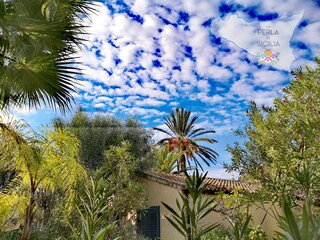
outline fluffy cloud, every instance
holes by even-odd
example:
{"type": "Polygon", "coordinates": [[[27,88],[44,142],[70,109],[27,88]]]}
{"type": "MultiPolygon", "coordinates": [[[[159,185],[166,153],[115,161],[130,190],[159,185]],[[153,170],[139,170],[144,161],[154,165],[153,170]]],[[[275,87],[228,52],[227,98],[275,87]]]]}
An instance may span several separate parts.
{"type": "Polygon", "coordinates": [[[226,170],[222,168],[217,168],[213,169],[210,169],[208,172],[207,176],[209,177],[223,179],[230,179],[237,180],[239,177],[239,173],[237,172],[232,172],[230,173],[226,172],[226,170]]]}
{"type": "Polygon", "coordinates": [[[184,107],[204,117],[200,125],[216,129],[218,136],[228,135],[234,129],[241,127],[245,121],[245,111],[248,107],[248,102],[254,100],[259,104],[272,104],[273,99],[281,94],[280,89],[291,80],[290,70],[307,63],[318,54],[319,45],[316,39],[320,36],[318,6],[314,1],[285,0],[277,1],[264,1],[242,0],[233,1],[191,0],[161,0],[157,1],[147,0],[127,1],[109,1],[105,3],[97,3],[97,14],[92,14],[89,30],[90,34],[85,36],[88,40],[80,59],[84,64],[82,71],[85,75],[81,87],[81,104],[96,111],[125,115],[137,115],[150,127],[163,122],[162,116],[168,114],[174,107],[184,107]],[[267,27],[268,24],[279,31],[281,49],[280,53],[281,63],[277,66],[259,65],[257,61],[257,49],[253,46],[257,45],[256,28],[267,27]]]}
{"type": "MultiPolygon", "coordinates": [[[[252,1],[238,1],[236,11],[238,18],[234,12],[230,13],[221,12],[221,6],[226,3],[219,3],[211,1],[166,1],[156,2],[143,0],[139,1],[119,3],[111,2],[112,9],[101,3],[97,3],[98,14],[92,15],[92,20],[87,44],[86,49],[81,55],[81,59],[85,64],[83,71],[87,80],[82,88],[84,100],[97,104],[96,98],[102,95],[110,97],[121,98],[116,104],[117,108],[124,104],[128,104],[124,100],[129,97],[138,96],[140,100],[131,102],[131,106],[141,107],[146,106],[159,107],[164,106],[166,102],[177,102],[176,99],[181,99],[204,102],[210,105],[214,105],[235,96],[247,101],[256,99],[260,102],[270,102],[279,93],[272,88],[278,87],[288,80],[287,73],[264,67],[257,67],[256,58],[239,47],[247,49],[255,45],[256,39],[251,37],[256,27],[271,23],[281,29],[282,37],[284,33],[288,29],[279,24],[297,16],[301,19],[293,9],[286,11],[281,3],[278,7],[271,1],[257,5],[252,1]],[[247,22],[250,17],[243,9],[252,7],[259,15],[263,14],[264,8],[266,13],[278,10],[280,18],[275,21],[260,22],[256,21],[247,22]],[[219,39],[220,35],[236,34],[238,43],[235,45],[227,39],[219,39]],[[264,93],[257,90],[255,86],[259,85],[266,88],[264,93]],[[254,80],[250,81],[248,77],[249,72],[254,80]],[[243,17],[243,22],[239,21],[239,17],[243,17]],[[215,91],[225,92],[220,95],[215,91]],[[249,25],[243,29],[243,24],[249,25]],[[239,38],[239,28],[242,33],[239,38]],[[225,20],[220,20],[223,15],[225,20]],[[216,88],[215,83],[219,84],[216,88]]],[[[313,18],[312,23],[299,30],[303,36],[310,36],[310,32],[319,31],[318,22],[313,18]]],[[[312,4],[306,4],[300,12],[311,12],[312,4]]],[[[303,41],[302,37],[294,36],[295,41],[303,41]]],[[[316,44],[312,39],[305,42],[311,45],[316,44]]],[[[287,59],[285,64],[289,64],[293,60],[287,59]]],[[[294,5],[298,6],[300,2],[294,1],[294,5]]]]}
{"type": "Polygon", "coordinates": [[[145,98],[147,99],[143,99],[142,101],[137,101],[136,104],[138,106],[146,106],[146,107],[150,106],[154,107],[158,107],[162,106],[166,104],[164,101],[160,101],[155,99],[149,98],[145,98]]]}
{"type": "Polygon", "coordinates": [[[262,70],[255,72],[253,75],[253,77],[255,84],[259,86],[259,85],[264,87],[277,86],[281,85],[284,81],[288,81],[288,76],[278,71],[266,70],[262,70]]]}

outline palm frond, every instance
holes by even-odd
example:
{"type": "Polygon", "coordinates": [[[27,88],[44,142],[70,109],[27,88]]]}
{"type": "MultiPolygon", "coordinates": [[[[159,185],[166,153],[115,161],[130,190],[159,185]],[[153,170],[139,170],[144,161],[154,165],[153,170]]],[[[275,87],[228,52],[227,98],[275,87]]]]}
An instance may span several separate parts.
{"type": "Polygon", "coordinates": [[[193,125],[195,121],[200,117],[198,116],[196,116],[192,118],[191,121],[190,121],[186,124],[185,133],[186,135],[190,136],[190,132],[194,127],[194,125],[193,125]]]}
{"type": "Polygon", "coordinates": [[[200,131],[206,130],[203,128],[198,128],[193,130],[192,129],[192,133],[191,131],[188,136],[191,138],[193,137],[193,135],[200,131]]]}
{"type": "Polygon", "coordinates": [[[215,133],[215,131],[213,130],[205,130],[201,132],[197,132],[199,133],[193,135],[192,137],[194,138],[202,135],[213,133],[215,133]]]}
{"type": "Polygon", "coordinates": [[[31,108],[35,108],[44,105],[54,108],[58,108],[63,111],[68,110],[73,100],[73,93],[77,91],[77,77],[81,72],[78,66],[77,59],[75,54],[84,42],[82,37],[85,32],[85,26],[83,20],[89,13],[94,11],[93,4],[90,0],[65,0],[61,1],[47,0],[14,0],[12,1],[5,1],[1,11],[0,26],[2,33],[0,37],[0,104],[2,108],[7,108],[12,105],[20,107],[25,105],[31,108]]]}
{"type": "Polygon", "coordinates": [[[172,137],[174,136],[169,132],[160,128],[154,127],[153,130],[159,131],[164,133],[172,137]]]}

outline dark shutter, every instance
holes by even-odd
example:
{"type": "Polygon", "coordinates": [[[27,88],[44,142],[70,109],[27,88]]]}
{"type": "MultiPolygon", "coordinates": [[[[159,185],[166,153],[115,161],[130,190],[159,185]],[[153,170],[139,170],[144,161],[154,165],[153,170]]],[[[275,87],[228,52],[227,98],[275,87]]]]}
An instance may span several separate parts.
{"type": "Polygon", "coordinates": [[[153,239],[160,239],[160,206],[153,206],[144,210],[139,214],[138,227],[139,233],[144,236],[153,239]]]}

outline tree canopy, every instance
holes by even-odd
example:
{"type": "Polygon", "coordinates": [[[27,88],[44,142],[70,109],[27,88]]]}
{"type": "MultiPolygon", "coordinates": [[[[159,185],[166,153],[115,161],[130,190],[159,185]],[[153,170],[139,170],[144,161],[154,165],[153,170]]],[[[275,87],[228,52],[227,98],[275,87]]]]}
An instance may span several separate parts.
{"type": "Polygon", "coordinates": [[[151,136],[151,132],[144,128],[137,118],[129,118],[123,121],[115,117],[106,115],[96,115],[91,117],[85,112],[79,110],[69,121],[55,120],[55,124],[69,128],[77,136],[81,143],[80,153],[80,161],[87,169],[96,170],[105,164],[105,160],[104,152],[112,146],[119,146],[123,141],[127,141],[130,143],[130,147],[129,151],[135,158],[139,159],[139,164],[138,168],[141,169],[148,168],[152,162],[152,156],[151,152],[152,148],[151,136]]]}
{"type": "Polygon", "coordinates": [[[320,175],[317,170],[320,166],[320,100],[320,61],[316,58],[316,68],[312,69],[308,67],[302,68],[295,72],[293,72],[294,78],[287,87],[282,90],[284,95],[282,99],[278,98],[274,100],[273,106],[269,107],[263,106],[259,107],[252,101],[251,108],[247,113],[250,122],[245,126],[243,131],[239,131],[238,134],[245,139],[243,144],[237,143],[233,146],[229,146],[228,149],[232,156],[232,163],[224,165],[230,170],[240,171],[242,176],[249,177],[258,180],[269,189],[269,196],[274,195],[280,196],[281,195],[293,196],[305,198],[306,194],[302,187],[301,178],[307,178],[311,174],[313,179],[309,194],[318,192],[320,188],[319,181],[320,175]]]}

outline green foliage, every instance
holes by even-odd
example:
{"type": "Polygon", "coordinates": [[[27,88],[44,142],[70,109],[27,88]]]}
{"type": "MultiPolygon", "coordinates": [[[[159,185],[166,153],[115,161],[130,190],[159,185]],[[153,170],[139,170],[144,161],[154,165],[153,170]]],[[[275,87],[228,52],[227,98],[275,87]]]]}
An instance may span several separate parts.
{"type": "Polygon", "coordinates": [[[220,213],[229,223],[231,225],[227,229],[227,234],[230,239],[255,240],[263,240],[267,239],[266,233],[262,229],[260,225],[252,226],[252,222],[253,218],[250,211],[250,207],[260,208],[260,204],[264,204],[259,202],[259,199],[256,195],[256,193],[249,193],[239,189],[232,189],[231,194],[227,194],[223,192],[219,193],[215,200],[218,204],[215,211],[220,213]],[[257,206],[257,202],[259,203],[257,206]]]}
{"type": "Polygon", "coordinates": [[[251,216],[247,216],[247,217],[244,222],[242,221],[237,221],[234,223],[232,227],[229,231],[230,236],[232,240],[242,240],[247,239],[247,237],[249,234],[250,230],[250,226],[251,216]]]}
{"type": "Polygon", "coordinates": [[[250,122],[245,126],[244,131],[236,132],[245,140],[243,144],[236,143],[233,147],[227,146],[232,156],[232,163],[224,165],[230,170],[237,170],[246,178],[259,180],[262,185],[256,200],[264,201],[269,200],[273,204],[279,203],[283,207],[284,216],[276,212],[273,214],[283,231],[278,233],[278,236],[284,239],[319,239],[318,226],[319,219],[314,214],[316,208],[313,204],[319,202],[320,180],[319,168],[320,150],[320,106],[319,102],[320,96],[320,84],[319,80],[320,66],[320,60],[316,59],[317,66],[313,69],[306,67],[293,73],[295,77],[283,91],[284,95],[283,99],[275,99],[272,107],[263,106],[259,107],[252,101],[251,108],[247,113],[250,122]]]}
{"type": "Polygon", "coordinates": [[[170,173],[171,172],[177,167],[177,163],[182,155],[185,153],[183,152],[179,152],[175,150],[171,151],[169,151],[169,146],[167,145],[162,148],[154,150],[156,159],[157,159],[157,169],[158,171],[170,173]]]}
{"type": "Polygon", "coordinates": [[[187,175],[186,185],[187,193],[180,193],[180,202],[177,198],[176,203],[177,210],[175,210],[167,204],[162,202],[162,203],[169,211],[173,215],[170,217],[166,216],[166,218],[173,227],[183,236],[188,240],[200,240],[201,236],[205,234],[218,226],[218,224],[212,224],[205,226],[201,225],[201,221],[210,213],[213,211],[216,205],[213,199],[207,198],[203,195],[204,189],[205,191],[204,181],[206,177],[206,174],[200,176],[198,171],[195,171],[191,177],[187,175]]]}
{"type": "Polygon", "coordinates": [[[77,136],[81,143],[80,156],[80,161],[88,170],[97,170],[105,163],[104,152],[110,147],[120,145],[122,141],[129,141],[131,145],[129,150],[133,155],[134,157],[139,159],[139,169],[149,168],[152,166],[151,145],[151,135],[136,118],[130,118],[124,121],[123,121],[111,116],[97,115],[93,117],[89,117],[87,113],[80,110],[75,114],[70,121],[66,123],[59,119],[54,122],[58,126],[68,127],[77,136]]]}
{"type": "MultiPolygon", "coordinates": [[[[75,197],[69,205],[67,211],[65,205],[66,194],[69,194],[68,191],[64,191],[60,189],[57,189],[53,192],[42,189],[39,190],[36,195],[37,210],[32,226],[32,232],[31,239],[36,240],[51,240],[55,239],[64,240],[72,239],[72,233],[70,230],[69,222],[71,221],[75,223],[80,221],[79,217],[77,213],[77,205],[79,205],[77,196],[80,194],[79,189],[80,186],[75,186],[75,197]]],[[[84,183],[82,182],[77,184],[82,186],[84,183]]]]}
{"type": "Polygon", "coordinates": [[[248,235],[248,239],[251,240],[267,240],[268,238],[266,234],[263,230],[260,225],[259,225],[255,227],[251,227],[248,235]]]}
{"type": "Polygon", "coordinates": [[[15,240],[20,238],[21,233],[17,230],[13,230],[13,231],[4,232],[0,232],[0,240],[15,240]]]}
{"type": "Polygon", "coordinates": [[[284,215],[279,218],[278,221],[279,225],[284,232],[277,232],[277,235],[284,239],[302,240],[305,239],[315,240],[320,238],[320,233],[319,229],[320,225],[320,219],[314,215],[314,208],[312,205],[311,191],[314,184],[317,184],[316,171],[306,164],[304,164],[298,169],[293,171],[294,178],[299,186],[301,190],[300,195],[303,199],[303,203],[302,207],[298,206],[293,206],[295,201],[286,196],[283,196],[281,203],[283,209],[284,215]],[[297,213],[302,212],[300,215],[297,213]],[[292,210],[295,209],[296,211],[292,210]]]}
{"type": "Polygon", "coordinates": [[[105,153],[105,164],[101,167],[97,173],[98,178],[103,177],[106,182],[106,187],[109,189],[114,189],[112,197],[110,201],[112,205],[113,212],[109,219],[111,221],[117,221],[117,229],[114,229],[118,236],[127,235],[126,230],[129,229],[132,222],[136,216],[136,212],[145,208],[146,206],[146,197],[143,186],[137,181],[135,172],[137,169],[139,160],[130,153],[131,145],[129,142],[124,141],[118,146],[111,146],[105,153]],[[131,215],[131,219],[127,217],[131,215]]]}
{"type": "Polygon", "coordinates": [[[218,226],[218,227],[212,230],[205,234],[201,237],[201,240],[231,240],[231,238],[229,236],[228,230],[224,227],[221,225],[218,226]]]}
{"type": "MultiPolygon", "coordinates": [[[[320,96],[320,84],[319,80],[320,66],[320,61],[316,60],[317,66],[314,70],[309,68],[301,69],[294,73],[295,77],[288,86],[283,89],[284,96],[283,100],[275,98],[273,107],[258,107],[255,103],[251,102],[251,108],[247,113],[250,122],[245,127],[243,132],[238,132],[239,135],[245,139],[243,144],[236,143],[233,147],[227,147],[232,156],[232,163],[224,165],[230,170],[234,170],[239,171],[248,178],[259,180],[267,190],[269,199],[273,198],[277,199],[284,194],[290,196],[297,196],[304,191],[298,181],[295,175],[295,171],[299,171],[305,164],[311,169],[319,169],[320,145],[319,139],[320,137],[320,106],[319,102],[320,96]]],[[[315,172],[311,175],[316,179],[310,187],[310,197],[314,196],[320,189],[320,176],[319,172],[315,172]]]]}
{"type": "Polygon", "coordinates": [[[20,106],[26,105],[30,107],[38,107],[43,104],[52,107],[58,107],[62,110],[68,109],[73,99],[72,93],[76,92],[76,74],[81,74],[78,67],[76,52],[82,45],[84,32],[85,28],[83,19],[93,10],[91,0],[14,0],[10,1],[0,0],[0,33],[0,104],[1,108],[7,108],[10,103],[20,106]]]}
{"type": "Polygon", "coordinates": [[[154,130],[159,131],[169,136],[157,142],[157,144],[163,147],[168,146],[170,151],[174,150],[174,149],[180,153],[185,153],[179,158],[178,165],[178,171],[185,171],[187,168],[187,163],[191,168],[191,160],[195,163],[196,167],[199,167],[203,170],[202,166],[199,161],[198,156],[208,167],[211,163],[215,163],[215,160],[218,154],[210,148],[199,144],[199,142],[211,143],[215,143],[217,141],[211,138],[204,137],[204,135],[215,133],[215,130],[206,130],[203,128],[195,128],[194,124],[199,117],[200,116],[195,116],[191,118],[191,111],[185,111],[183,107],[180,109],[176,109],[175,114],[172,110],[169,117],[164,117],[165,121],[165,124],[169,130],[169,131],[159,128],[154,128],[154,130]]]}
{"type": "MultiPolygon", "coordinates": [[[[24,124],[18,121],[13,121],[7,124],[0,123],[0,165],[3,171],[16,172],[15,177],[4,187],[0,193],[0,209],[2,222],[1,226],[8,227],[13,224],[22,224],[23,228],[22,239],[29,239],[32,225],[37,213],[37,198],[42,190],[50,192],[60,189],[66,193],[64,203],[71,203],[74,196],[74,186],[77,181],[85,178],[86,172],[78,162],[78,157],[79,141],[70,131],[58,129],[54,130],[43,128],[41,134],[33,132],[24,124]]],[[[64,209],[67,210],[70,205],[66,204],[64,209]]]]}
{"type": "Polygon", "coordinates": [[[315,240],[320,238],[320,224],[319,219],[315,219],[313,215],[308,210],[309,206],[306,202],[303,204],[301,217],[297,216],[297,215],[293,210],[291,201],[285,198],[282,203],[284,215],[279,219],[279,225],[284,232],[277,232],[277,234],[281,239],[296,240],[302,240],[306,239],[311,240],[315,240]]]}
{"type": "Polygon", "coordinates": [[[76,239],[83,240],[104,240],[109,233],[115,228],[115,223],[108,224],[107,220],[111,214],[112,208],[110,205],[110,199],[112,195],[113,190],[107,189],[105,184],[103,180],[94,181],[91,178],[90,185],[85,188],[86,197],[83,199],[81,199],[82,203],[80,208],[78,210],[80,214],[81,220],[81,229],[72,229],[76,234],[76,239]]]}
{"type": "Polygon", "coordinates": [[[250,216],[240,221],[239,219],[234,223],[232,227],[227,228],[222,226],[221,225],[201,237],[201,240],[266,240],[268,239],[266,234],[261,228],[261,226],[251,227],[249,225],[251,218],[250,216]]]}

